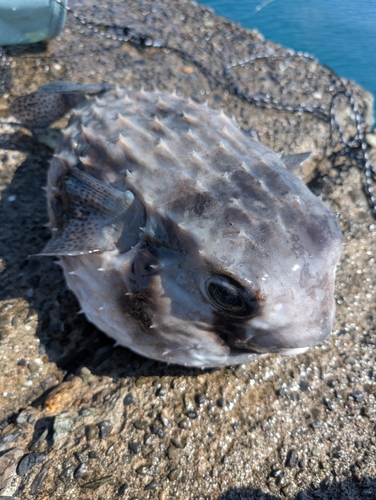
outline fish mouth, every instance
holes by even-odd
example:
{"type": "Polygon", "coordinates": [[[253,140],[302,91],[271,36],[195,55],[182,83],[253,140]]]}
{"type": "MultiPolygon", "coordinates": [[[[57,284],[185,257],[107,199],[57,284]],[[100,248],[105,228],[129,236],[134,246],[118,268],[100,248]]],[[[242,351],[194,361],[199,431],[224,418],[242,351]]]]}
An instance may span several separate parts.
{"type": "Polygon", "coordinates": [[[288,343],[276,342],[270,342],[269,345],[267,340],[263,342],[258,342],[253,336],[246,341],[229,340],[227,336],[226,344],[230,349],[232,355],[237,354],[242,354],[246,353],[263,355],[264,354],[297,355],[306,352],[311,347],[321,342],[320,341],[306,342],[305,345],[294,345],[289,346],[288,343]]]}
{"type": "Polygon", "coordinates": [[[226,345],[234,352],[265,354],[272,353],[276,354],[289,355],[299,354],[305,352],[308,348],[316,345],[327,339],[331,332],[331,323],[327,318],[322,323],[311,328],[287,327],[279,329],[264,330],[259,328],[253,328],[245,321],[238,321],[231,323],[221,323],[219,320],[214,326],[214,332],[222,341],[226,345]]]}
{"type": "Polygon", "coordinates": [[[234,342],[234,346],[260,353],[270,353],[291,355],[303,353],[309,348],[321,343],[327,339],[331,332],[331,327],[308,330],[303,334],[297,329],[293,330],[287,329],[265,332],[256,331],[244,342],[234,342]]]}

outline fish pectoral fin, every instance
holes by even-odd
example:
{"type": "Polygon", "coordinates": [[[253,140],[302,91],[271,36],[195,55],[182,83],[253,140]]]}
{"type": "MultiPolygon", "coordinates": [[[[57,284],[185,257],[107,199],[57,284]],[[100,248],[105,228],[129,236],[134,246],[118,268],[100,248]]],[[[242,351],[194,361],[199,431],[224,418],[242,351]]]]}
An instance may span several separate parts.
{"type": "Polygon", "coordinates": [[[115,247],[111,244],[112,236],[110,231],[106,235],[107,231],[104,227],[100,233],[92,234],[89,221],[89,227],[82,227],[78,221],[71,221],[63,231],[53,235],[52,239],[48,242],[43,251],[36,255],[49,256],[59,256],[70,255],[68,256],[80,255],[103,252],[107,250],[111,250],[115,247]]]}
{"type": "Polygon", "coordinates": [[[61,182],[54,191],[54,197],[50,201],[52,214],[52,238],[40,255],[77,255],[116,249],[117,243],[123,232],[128,210],[133,204],[134,196],[131,191],[120,191],[94,178],[85,172],[73,167],[61,178],[61,182]]]}
{"type": "Polygon", "coordinates": [[[298,154],[282,156],[281,160],[282,160],[288,171],[293,172],[303,165],[311,156],[312,154],[311,152],[307,152],[305,153],[298,153],[298,154]]]}

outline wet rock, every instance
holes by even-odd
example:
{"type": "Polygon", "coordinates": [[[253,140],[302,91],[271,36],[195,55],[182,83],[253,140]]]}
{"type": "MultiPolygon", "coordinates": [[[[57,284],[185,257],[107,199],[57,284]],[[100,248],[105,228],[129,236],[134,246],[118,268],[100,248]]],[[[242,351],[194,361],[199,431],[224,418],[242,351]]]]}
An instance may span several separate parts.
{"type": "Polygon", "coordinates": [[[33,481],[30,488],[30,494],[34,496],[38,495],[41,489],[43,488],[52,460],[48,460],[41,468],[41,469],[36,476],[33,481]]]}
{"type": "Polygon", "coordinates": [[[86,435],[87,439],[89,442],[93,440],[98,439],[99,435],[98,432],[99,430],[97,426],[93,424],[91,424],[86,427],[86,435]]]}
{"type": "Polygon", "coordinates": [[[188,420],[187,419],[183,419],[181,420],[180,420],[178,424],[179,428],[185,429],[189,428],[190,424],[188,420]]]}
{"type": "Polygon", "coordinates": [[[111,422],[107,420],[100,422],[98,425],[100,436],[101,439],[106,439],[111,432],[113,428],[113,426],[111,422]]]}
{"type": "Polygon", "coordinates": [[[148,426],[149,425],[148,421],[144,420],[138,420],[134,422],[133,423],[134,427],[139,430],[145,430],[148,426]]]}
{"type": "Polygon", "coordinates": [[[141,449],[141,445],[140,444],[135,442],[132,442],[128,444],[129,449],[132,453],[136,454],[140,453],[141,449]]]}
{"type": "Polygon", "coordinates": [[[285,388],[279,388],[277,389],[276,387],[275,391],[276,395],[281,397],[285,397],[287,396],[287,392],[285,388]]]}
{"type": "Polygon", "coordinates": [[[182,473],[181,469],[174,469],[169,472],[168,477],[170,481],[176,481],[180,477],[182,473]]]}
{"type": "Polygon", "coordinates": [[[123,401],[124,406],[135,405],[137,402],[133,395],[130,393],[128,393],[125,397],[123,401]]]}
{"type": "Polygon", "coordinates": [[[299,383],[300,390],[303,392],[306,392],[309,388],[309,383],[307,381],[303,380],[302,379],[299,383]]]}
{"type": "Polygon", "coordinates": [[[80,463],[84,463],[87,462],[88,458],[87,456],[81,453],[77,452],[76,451],[75,455],[77,459],[80,463]]]}
{"type": "Polygon", "coordinates": [[[205,395],[201,394],[197,394],[195,397],[196,404],[199,406],[206,403],[207,401],[207,399],[205,395]]]}
{"type": "Polygon", "coordinates": [[[124,454],[122,457],[124,463],[127,464],[131,463],[132,459],[132,456],[129,454],[124,454]]]}
{"type": "Polygon", "coordinates": [[[9,448],[9,444],[14,442],[18,440],[21,436],[21,432],[19,431],[14,431],[0,438],[0,452],[1,452],[9,448]]]}
{"type": "Polygon", "coordinates": [[[161,413],[159,415],[159,419],[164,427],[168,427],[169,423],[169,415],[166,409],[163,409],[161,413]]]}
{"type": "Polygon", "coordinates": [[[136,473],[142,475],[147,475],[150,473],[150,469],[152,464],[150,463],[148,463],[140,466],[136,469],[136,473]]]}
{"type": "Polygon", "coordinates": [[[274,478],[278,478],[282,476],[284,476],[284,473],[281,469],[277,468],[273,468],[270,474],[270,476],[274,478]]]}
{"type": "Polygon", "coordinates": [[[31,373],[36,373],[40,371],[41,369],[41,363],[36,361],[32,361],[28,363],[28,367],[31,373]]]}
{"type": "Polygon", "coordinates": [[[29,423],[33,423],[35,422],[35,418],[34,413],[30,410],[22,410],[18,415],[16,419],[16,423],[21,426],[26,424],[29,423]]]}
{"type": "Polygon", "coordinates": [[[313,429],[317,430],[322,429],[323,426],[322,423],[315,421],[317,422],[312,422],[310,425],[312,428],[313,429]]]}
{"type": "Polygon", "coordinates": [[[194,411],[196,407],[195,400],[193,396],[189,394],[184,394],[183,401],[184,399],[184,405],[185,409],[189,412],[194,411]]]}
{"type": "Polygon", "coordinates": [[[172,443],[176,448],[183,449],[185,445],[180,439],[176,438],[171,438],[171,441],[172,443]]]}
{"type": "Polygon", "coordinates": [[[24,449],[19,447],[8,450],[0,456],[0,496],[5,492],[13,477],[16,474],[17,464],[19,460],[24,454],[24,449]]]}
{"type": "Polygon", "coordinates": [[[128,484],[125,483],[121,485],[118,490],[118,496],[124,496],[127,491],[129,487],[128,484]]]}
{"type": "Polygon", "coordinates": [[[103,484],[107,483],[108,482],[112,479],[113,476],[112,475],[108,475],[101,478],[81,485],[81,488],[92,489],[94,489],[93,490],[98,488],[103,484]]]}
{"type": "Polygon", "coordinates": [[[63,413],[55,417],[53,423],[53,441],[55,444],[57,443],[69,435],[72,431],[79,417],[77,412],[71,412],[69,413],[63,413]]]}
{"type": "Polygon", "coordinates": [[[82,463],[75,469],[74,474],[75,479],[86,479],[88,478],[90,473],[88,468],[87,463],[82,463]]]}
{"type": "Polygon", "coordinates": [[[285,464],[287,467],[291,467],[291,468],[296,466],[298,461],[298,455],[296,450],[294,449],[290,449],[292,450],[289,450],[285,464]]]}
{"type": "Polygon", "coordinates": [[[361,402],[363,401],[365,397],[365,393],[357,389],[354,389],[350,395],[356,402],[361,402]]]}
{"type": "Polygon", "coordinates": [[[116,454],[116,450],[115,443],[112,443],[108,448],[106,452],[107,457],[108,456],[111,456],[116,454]]]}
{"type": "Polygon", "coordinates": [[[330,379],[332,380],[329,380],[325,383],[329,386],[327,387],[335,388],[337,385],[338,387],[339,381],[335,379],[330,379]]]}
{"type": "Polygon", "coordinates": [[[23,476],[36,465],[45,461],[46,457],[46,453],[42,453],[34,452],[36,453],[31,453],[26,455],[22,458],[18,464],[17,469],[17,474],[22,477],[23,476]]]}
{"type": "Polygon", "coordinates": [[[74,473],[75,467],[71,460],[66,460],[64,464],[63,465],[63,469],[61,473],[60,473],[58,477],[61,482],[66,486],[69,486],[73,484],[74,480],[74,473]]]}
{"type": "Polygon", "coordinates": [[[323,401],[329,411],[333,411],[334,409],[332,402],[329,399],[325,398],[324,397],[323,401]]]}
{"type": "Polygon", "coordinates": [[[89,417],[97,414],[94,408],[85,408],[79,412],[80,417],[84,417],[82,418],[89,417]]]}
{"type": "Polygon", "coordinates": [[[156,436],[150,433],[146,433],[144,436],[144,444],[148,446],[154,445],[152,444],[156,442],[156,436]]]}
{"type": "Polygon", "coordinates": [[[155,491],[157,488],[157,484],[155,480],[153,479],[152,481],[145,486],[144,490],[147,491],[155,491]]]}
{"type": "Polygon", "coordinates": [[[151,425],[150,427],[150,431],[154,434],[158,436],[159,438],[163,439],[165,436],[165,432],[159,427],[155,425],[151,425]]]}
{"type": "Polygon", "coordinates": [[[167,451],[167,455],[169,459],[174,460],[176,460],[180,458],[182,454],[182,451],[174,446],[170,445],[167,451]]]}

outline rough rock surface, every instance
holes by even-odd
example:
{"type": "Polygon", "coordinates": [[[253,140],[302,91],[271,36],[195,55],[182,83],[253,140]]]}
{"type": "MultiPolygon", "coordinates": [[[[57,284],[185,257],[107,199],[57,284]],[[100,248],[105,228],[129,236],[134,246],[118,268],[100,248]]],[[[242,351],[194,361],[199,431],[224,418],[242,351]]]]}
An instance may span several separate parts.
{"type": "MultiPolygon", "coordinates": [[[[372,499],[376,494],[376,455],[375,292],[376,282],[375,253],[376,225],[362,190],[362,174],[353,166],[339,173],[327,158],[330,126],[312,114],[270,110],[250,104],[226,91],[198,66],[174,52],[157,48],[142,48],[84,33],[85,29],[70,16],[60,40],[31,47],[8,48],[13,84],[0,100],[0,190],[0,492],[1,498],[42,499],[199,499],[222,500],[296,498],[372,499]],[[14,96],[35,90],[39,85],[61,78],[84,83],[103,80],[126,87],[173,90],[235,115],[245,129],[252,129],[266,145],[286,154],[312,150],[314,157],[303,174],[312,187],[338,213],[346,244],[337,275],[337,319],[333,335],[323,344],[291,359],[271,356],[250,364],[201,372],[150,361],[121,348],[113,348],[113,342],[85,320],[73,295],[66,289],[62,275],[53,258],[28,257],[41,251],[49,237],[43,191],[54,136],[51,131],[36,135],[13,124],[5,111],[14,96]]],[[[331,102],[330,75],[326,68],[265,41],[257,32],[243,29],[192,3],[165,0],[157,2],[103,2],[97,7],[81,1],[76,6],[84,17],[132,28],[192,54],[220,80],[223,65],[246,57],[254,51],[280,54],[280,59],[261,58],[232,72],[239,85],[253,94],[268,93],[293,104],[312,98],[323,104],[331,102]]],[[[338,115],[347,136],[354,132],[352,112],[345,100],[338,105],[338,115]]],[[[371,99],[361,88],[349,84],[360,108],[366,113],[371,99]]],[[[376,154],[371,149],[371,160],[376,164],[376,154]]]]}

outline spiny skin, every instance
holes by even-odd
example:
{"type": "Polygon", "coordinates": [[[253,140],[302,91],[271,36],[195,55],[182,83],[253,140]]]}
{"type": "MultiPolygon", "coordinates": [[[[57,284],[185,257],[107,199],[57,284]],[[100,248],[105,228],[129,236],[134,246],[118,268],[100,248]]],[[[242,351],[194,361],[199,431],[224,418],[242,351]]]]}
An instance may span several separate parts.
{"type": "Polygon", "coordinates": [[[341,235],[336,218],[329,208],[309,191],[302,181],[287,169],[277,155],[242,131],[235,122],[222,113],[177,96],[154,92],[133,92],[117,89],[96,97],[89,97],[76,108],[52,161],[48,176],[48,204],[53,237],[43,254],[60,256],[68,285],[76,295],[87,318],[119,343],[145,356],[167,362],[203,367],[220,366],[252,360],[264,353],[295,353],[324,340],[331,332],[335,308],[333,296],[336,265],[341,254],[341,235]]]}

